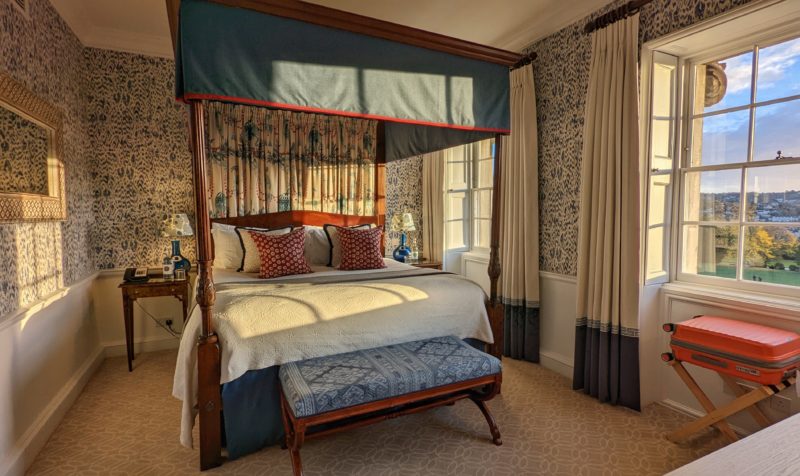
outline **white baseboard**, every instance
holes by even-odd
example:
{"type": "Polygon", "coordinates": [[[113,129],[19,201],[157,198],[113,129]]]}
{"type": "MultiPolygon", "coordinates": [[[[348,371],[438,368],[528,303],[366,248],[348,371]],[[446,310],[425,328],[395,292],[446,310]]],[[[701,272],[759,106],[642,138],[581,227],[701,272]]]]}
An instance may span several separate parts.
{"type": "Polygon", "coordinates": [[[25,433],[19,441],[14,451],[7,456],[0,466],[0,471],[5,467],[3,475],[10,476],[23,475],[45,444],[49,438],[78,397],[89,380],[98,368],[104,359],[104,347],[98,347],[96,351],[89,357],[54,397],[41,413],[35,422],[25,433]]]}
{"type": "MultiPolygon", "coordinates": [[[[695,418],[705,417],[706,413],[673,400],[669,399],[665,399],[656,403],[688,416],[695,418]]],[[[730,427],[740,436],[748,436],[753,433],[739,426],[729,423],[730,427]]]]}
{"type": "MultiPolygon", "coordinates": [[[[170,349],[177,349],[180,343],[180,339],[172,337],[152,337],[146,339],[134,342],[134,351],[136,354],[148,352],[152,352],[170,349]]],[[[128,353],[125,340],[103,343],[105,351],[105,357],[113,357],[124,356],[128,353]]]]}
{"type": "Polygon", "coordinates": [[[571,380],[573,377],[573,364],[570,359],[553,352],[545,351],[540,350],[540,365],[546,368],[564,376],[571,380]]]}

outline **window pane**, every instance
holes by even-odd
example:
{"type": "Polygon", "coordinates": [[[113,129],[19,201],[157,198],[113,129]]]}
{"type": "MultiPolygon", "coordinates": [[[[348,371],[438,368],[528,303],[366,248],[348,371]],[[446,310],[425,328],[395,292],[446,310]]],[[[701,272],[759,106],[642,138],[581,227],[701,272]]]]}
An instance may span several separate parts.
{"type": "Polygon", "coordinates": [[[476,190],[473,194],[473,217],[480,218],[491,219],[492,190],[476,190]]]}
{"type": "Polygon", "coordinates": [[[672,104],[671,97],[673,89],[673,83],[675,67],[671,65],[660,64],[656,63],[653,70],[654,75],[653,80],[653,99],[652,112],[653,116],[664,117],[672,117],[672,104]]]}
{"type": "Polygon", "coordinates": [[[683,228],[683,237],[682,270],[686,273],[734,279],[736,278],[738,239],[738,226],[686,225],[683,228]]]}
{"type": "Polygon", "coordinates": [[[746,221],[773,222],[800,222],[800,164],[787,165],[751,168],[747,171],[746,194],[746,221]]]}
{"type": "Polygon", "coordinates": [[[468,188],[467,180],[468,174],[467,165],[468,167],[468,162],[462,161],[464,162],[447,162],[446,166],[447,170],[446,169],[448,183],[447,184],[447,189],[464,189],[468,188]]]}
{"type": "Polygon", "coordinates": [[[474,247],[488,248],[490,247],[491,229],[491,220],[481,219],[476,219],[474,222],[474,247]]]}
{"type": "Polygon", "coordinates": [[[465,218],[465,212],[467,204],[466,202],[467,196],[467,192],[451,192],[447,194],[446,213],[446,219],[449,220],[465,218]]]}
{"type": "Polygon", "coordinates": [[[460,220],[458,221],[450,221],[446,222],[445,232],[446,236],[446,248],[450,249],[465,248],[467,242],[465,234],[466,231],[465,222],[460,220]]]}
{"type": "Polygon", "coordinates": [[[479,160],[477,165],[476,178],[476,186],[479,188],[488,187],[492,187],[493,183],[493,163],[492,159],[486,159],[484,160],[479,160]]]}
{"type": "Polygon", "coordinates": [[[758,102],[800,94],[800,82],[798,78],[800,74],[800,38],[760,49],[758,61],[757,98],[758,102]]]}
{"type": "Polygon", "coordinates": [[[665,226],[656,226],[648,230],[647,247],[647,278],[650,279],[656,276],[666,273],[665,252],[664,246],[665,226]]]}
{"type": "Polygon", "coordinates": [[[684,221],[738,221],[740,205],[741,169],[730,170],[698,172],[688,172],[685,176],[684,201],[684,221]]]}
{"type": "Polygon", "coordinates": [[[668,213],[670,202],[672,198],[671,191],[671,175],[652,175],[650,179],[649,201],[648,208],[648,225],[657,225],[664,224],[668,213]]]}
{"type": "Polygon", "coordinates": [[[751,98],[751,90],[753,53],[750,51],[736,56],[696,66],[695,91],[695,101],[694,108],[695,114],[711,112],[748,104],[751,98]]]}
{"type": "Polygon", "coordinates": [[[692,166],[728,164],[747,161],[748,151],[749,121],[750,114],[748,110],[744,110],[701,118],[694,119],[693,124],[692,151],[692,166]]]}
{"type": "Polygon", "coordinates": [[[654,119],[652,125],[652,155],[651,168],[656,168],[660,170],[672,170],[671,153],[671,125],[672,121],[661,119],[654,119]]]}
{"type": "MultiPolygon", "coordinates": [[[[792,157],[800,158],[800,99],[787,102],[758,107],[755,110],[755,126],[753,160],[773,160],[780,156],[788,158],[792,157]]],[[[794,79],[800,84],[800,76],[794,79]]]]}
{"type": "Polygon", "coordinates": [[[798,249],[798,237],[800,237],[800,227],[762,226],[751,226],[746,228],[746,236],[744,244],[744,262],[743,279],[745,280],[795,286],[800,286],[800,249],[798,249]]]}

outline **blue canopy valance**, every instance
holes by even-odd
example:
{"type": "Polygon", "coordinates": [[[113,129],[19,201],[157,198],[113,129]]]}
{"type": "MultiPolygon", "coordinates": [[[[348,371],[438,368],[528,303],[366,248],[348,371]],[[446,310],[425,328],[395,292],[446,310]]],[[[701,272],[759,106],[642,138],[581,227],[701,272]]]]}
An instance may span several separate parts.
{"type": "Polygon", "coordinates": [[[179,24],[176,41],[176,95],[180,100],[207,99],[310,112],[376,119],[387,122],[386,134],[396,136],[387,140],[387,159],[399,158],[476,140],[492,134],[510,132],[508,67],[439,51],[240,8],[234,8],[202,0],[183,0],[180,4],[179,24]]]}

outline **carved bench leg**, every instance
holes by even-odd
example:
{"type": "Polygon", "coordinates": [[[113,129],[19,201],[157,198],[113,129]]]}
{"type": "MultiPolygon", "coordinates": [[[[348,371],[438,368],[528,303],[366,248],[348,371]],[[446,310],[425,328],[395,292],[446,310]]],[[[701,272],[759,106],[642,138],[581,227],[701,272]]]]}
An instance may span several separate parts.
{"type": "Polygon", "coordinates": [[[498,446],[502,445],[502,441],[499,429],[496,423],[485,402],[482,400],[470,397],[470,399],[476,404],[481,411],[485,418],[489,426],[491,434],[493,439],[493,443],[498,446]]]}

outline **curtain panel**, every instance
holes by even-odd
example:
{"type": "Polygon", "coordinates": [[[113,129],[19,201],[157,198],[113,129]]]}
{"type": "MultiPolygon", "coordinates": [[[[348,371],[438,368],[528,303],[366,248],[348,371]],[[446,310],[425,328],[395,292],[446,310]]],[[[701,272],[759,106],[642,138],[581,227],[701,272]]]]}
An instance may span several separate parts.
{"type": "Polygon", "coordinates": [[[573,386],[605,402],[624,405],[634,409],[640,409],[638,331],[638,311],[640,240],[639,196],[638,49],[639,14],[637,14],[593,33],[589,89],[586,108],[582,165],[579,241],[576,342],[573,386]]]}
{"type": "Polygon", "coordinates": [[[444,231],[445,215],[444,211],[445,177],[445,151],[436,151],[423,156],[422,174],[423,188],[422,192],[423,198],[423,209],[422,213],[423,227],[423,249],[427,260],[435,262],[443,262],[444,254],[444,231]]]}
{"type": "Polygon", "coordinates": [[[216,102],[207,102],[209,208],[212,218],[229,217],[294,210],[308,210],[353,215],[372,215],[374,210],[375,167],[377,148],[376,139],[377,121],[286,111],[216,102]]]}
{"type": "Polygon", "coordinates": [[[530,64],[510,72],[511,96],[511,135],[503,139],[501,163],[503,168],[501,177],[500,252],[502,271],[499,285],[501,301],[504,305],[504,354],[513,358],[539,362],[539,250],[538,161],[537,126],[533,68],[530,64]]]}

